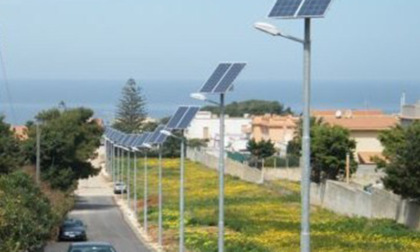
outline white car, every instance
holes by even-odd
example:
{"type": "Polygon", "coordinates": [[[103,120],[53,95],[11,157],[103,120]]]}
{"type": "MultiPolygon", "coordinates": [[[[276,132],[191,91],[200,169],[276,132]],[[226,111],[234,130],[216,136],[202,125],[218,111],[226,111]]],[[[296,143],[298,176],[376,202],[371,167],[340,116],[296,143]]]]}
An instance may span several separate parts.
{"type": "Polygon", "coordinates": [[[114,194],[120,194],[125,193],[127,192],[127,188],[125,183],[123,182],[115,182],[114,187],[114,194]]]}

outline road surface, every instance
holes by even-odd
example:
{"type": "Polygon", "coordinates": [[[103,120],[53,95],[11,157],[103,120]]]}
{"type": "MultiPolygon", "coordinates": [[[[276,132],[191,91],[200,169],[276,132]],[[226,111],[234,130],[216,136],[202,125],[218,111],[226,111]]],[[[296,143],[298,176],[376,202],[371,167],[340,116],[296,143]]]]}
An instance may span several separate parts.
{"type": "MultiPolygon", "coordinates": [[[[89,241],[103,241],[112,243],[118,252],[150,252],[137,237],[124,220],[122,214],[113,199],[113,195],[112,189],[105,180],[101,174],[96,177],[86,180],[80,181],[78,190],[76,192],[77,196],[76,205],[73,211],[69,212],[69,217],[81,219],[87,226],[87,235],[89,241]]],[[[66,252],[70,243],[64,242],[54,242],[47,245],[44,252],[66,252]]]]}

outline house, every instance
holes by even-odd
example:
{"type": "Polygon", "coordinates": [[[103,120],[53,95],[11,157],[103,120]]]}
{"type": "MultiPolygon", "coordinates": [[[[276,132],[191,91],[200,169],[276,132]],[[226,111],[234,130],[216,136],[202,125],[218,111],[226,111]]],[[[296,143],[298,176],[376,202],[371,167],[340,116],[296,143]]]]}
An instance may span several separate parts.
{"type": "Polygon", "coordinates": [[[410,105],[406,104],[402,104],[401,109],[400,115],[399,115],[401,122],[402,125],[407,125],[411,123],[415,120],[420,120],[420,100],[415,104],[410,105]]]}
{"type": "Polygon", "coordinates": [[[11,131],[13,132],[17,139],[22,140],[26,140],[28,137],[27,130],[28,130],[26,126],[19,125],[17,126],[11,126],[11,131]]]}
{"type": "Polygon", "coordinates": [[[382,156],[383,147],[378,138],[380,132],[391,128],[400,123],[398,116],[384,114],[381,110],[330,110],[328,111],[313,111],[312,116],[320,118],[326,123],[343,127],[350,131],[350,135],[356,142],[356,147],[355,152],[357,161],[362,164],[373,164],[372,158],[375,156],[382,156]]]}
{"type": "Polygon", "coordinates": [[[257,141],[266,140],[270,140],[274,143],[276,148],[280,150],[280,154],[285,154],[287,149],[288,144],[293,138],[299,122],[299,118],[291,115],[284,116],[267,114],[262,116],[254,116],[252,120],[252,137],[257,141]]]}
{"type": "MultiPolygon", "coordinates": [[[[208,146],[214,148],[218,148],[220,136],[220,123],[219,116],[207,111],[199,111],[189,126],[184,132],[186,139],[201,139],[209,141],[208,146]]],[[[226,148],[235,151],[241,151],[246,149],[246,146],[249,139],[251,126],[251,119],[247,114],[242,117],[233,117],[225,116],[225,144],[226,148]]]]}

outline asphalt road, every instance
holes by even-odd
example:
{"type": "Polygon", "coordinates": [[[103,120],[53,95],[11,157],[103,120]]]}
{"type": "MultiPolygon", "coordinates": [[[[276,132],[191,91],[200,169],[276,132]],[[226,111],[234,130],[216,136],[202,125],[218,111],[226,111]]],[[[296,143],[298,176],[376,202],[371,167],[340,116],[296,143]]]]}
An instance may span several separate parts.
{"type": "MultiPolygon", "coordinates": [[[[78,190],[76,191],[77,197],[75,209],[69,213],[69,217],[81,219],[87,226],[87,235],[89,241],[103,241],[112,243],[118,252],[147,252],[149,251],[141,242],[130,228],[123,218],[122,214],[118,207],[113,200],[112,190],[103,177],[100,175],[94,178],[80,182],[78,190]]],[[[70,244],[66,242],[53,242],[45,248],[44,252],[66,252],[70,244]]]]}

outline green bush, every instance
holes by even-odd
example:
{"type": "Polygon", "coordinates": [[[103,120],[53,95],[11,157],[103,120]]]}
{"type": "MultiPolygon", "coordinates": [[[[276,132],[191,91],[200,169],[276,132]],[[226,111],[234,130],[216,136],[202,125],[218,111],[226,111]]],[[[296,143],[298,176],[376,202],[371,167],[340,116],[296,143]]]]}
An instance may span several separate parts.
{"type": "Polygon", "coordinates": [[[4,175],[0,176],[0,251],[21,251],[25,250],[32,251],[42,246],[43,242],[50,238],[50,233],[58,219],[52,212],[50,203],[46,196],[41,191],[39,187],[34,184],[32,178],[22,172],[15,172],[8,175],[4,175]]]}

